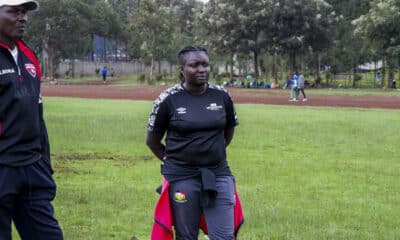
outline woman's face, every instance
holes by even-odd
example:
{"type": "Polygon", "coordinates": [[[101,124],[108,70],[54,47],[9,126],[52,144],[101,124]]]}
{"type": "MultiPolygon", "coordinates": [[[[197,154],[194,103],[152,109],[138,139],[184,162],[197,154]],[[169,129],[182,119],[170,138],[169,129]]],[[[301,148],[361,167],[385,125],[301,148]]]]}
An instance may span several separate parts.
{"type": "Polygon", "coordinates": [[[184,65],[182,70],[185,80],[186,84],[199,85],[203,85],[208,82],[210,71],[209,59],[207,54],[205,52],[201,51],[197,51],[195,52],[191,52],[187,53],[186,58],[185,65],[184,65]]]}

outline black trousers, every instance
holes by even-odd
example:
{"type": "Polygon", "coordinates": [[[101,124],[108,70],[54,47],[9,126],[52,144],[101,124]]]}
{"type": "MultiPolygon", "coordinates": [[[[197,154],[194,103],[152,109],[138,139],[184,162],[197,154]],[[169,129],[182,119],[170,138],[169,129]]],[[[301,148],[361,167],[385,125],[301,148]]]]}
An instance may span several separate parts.
{"type": "Polygon", "coordinates": [[[11,222],[13,221],[22,240],[62,240],[63,236],[62,232],[57,221],[54,217],[54,211],[51,202],[55,197],[56,191],[56,186],[52,176],[52,171],[49,163],[44,160],[39,160],[31,165],[20,167],[12,167],[0,165],[0,240],[11,240],[11,222]]]}

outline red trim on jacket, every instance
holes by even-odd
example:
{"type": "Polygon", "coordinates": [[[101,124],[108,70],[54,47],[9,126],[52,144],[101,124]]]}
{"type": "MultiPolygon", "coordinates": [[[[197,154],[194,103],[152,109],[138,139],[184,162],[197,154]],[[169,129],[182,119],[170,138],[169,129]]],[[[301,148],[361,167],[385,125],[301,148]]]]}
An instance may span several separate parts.
{"type": "MultiPolygon", "coordinates": [[[[163,177],[162,191],[155,208],[153,230],[152,228],[151,240],[173,240],[174,235],[172,227],[173,225],[173,219],[170,205],[169,194],[169,182],[163,177]]],[[[240,228],[244,221],[244,217],[242,208],[240,200],[235,188],[235,199],[236,203],[234,207],[234,218],[235,236],[237,235],[240,228]]],[[[205,220],[203,214],[201,216],[200,227],[205,234],[207,234],[207,228],[205,220]]]]}
{"type": "Polygon", "coordinates": [[[39,61],[33,51],[21,40],[17,40],[16,43],[17,46],[22,53],[34,64],[35,68],[40,80],[42,79],[42,74],[39,61]]]}
{"type": "Polygon", "coordinates": [[[11,49],[10,48],[9,46],[5,44],[0,42],[0,46],[7,49],[11,49]]]}

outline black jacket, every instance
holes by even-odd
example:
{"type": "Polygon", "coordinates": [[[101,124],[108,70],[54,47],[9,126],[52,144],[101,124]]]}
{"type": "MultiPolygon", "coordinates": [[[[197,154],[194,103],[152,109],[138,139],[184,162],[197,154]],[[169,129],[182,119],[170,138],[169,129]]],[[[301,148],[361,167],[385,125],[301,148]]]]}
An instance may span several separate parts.
{"type": "Polygon", "coordinates": [[[25,166],[31,164],[43,157],[46,161],[50,161],[49,144],[46,127],[43,118],[43,110],[40,92],[40,88],[41,72],[39,62],[33,51],[26,46],[21,40],[16,42],[18,50],[18,64],[16,64],[9,50],[9,47],[0,43],[0,165],[13,166],[25,166]]]}

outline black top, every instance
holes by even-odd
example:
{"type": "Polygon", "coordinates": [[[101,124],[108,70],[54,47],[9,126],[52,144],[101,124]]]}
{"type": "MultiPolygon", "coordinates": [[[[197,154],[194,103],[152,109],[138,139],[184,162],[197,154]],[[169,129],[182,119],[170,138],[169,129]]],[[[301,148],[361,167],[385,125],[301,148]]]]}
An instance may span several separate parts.
{"type": "Polygon", "coordinates": [[[30,164],[38,160],[44,155],[49,161],[49,148],[47,134],[42,115],[42,106],[40,94],[40,70],[37,59],[33,52],[21,42],[18,43],[18,66],[15,62],[7,46],[0,44],[0,140],[0,165],[15,166],[22,166],[30,164]]]}
{"type": "Polygon", "coordinates": [[[215,85],[209,84],[205,92],[200,95],[194,95],[186,90],[179,84],[161,93],[155,102],[151,113],[148,125],[148,131],[161,132],[167,131],[166,140],[166,154],[167,158],[164,164],[163,170],[163,174],[168,174],[169,170],[178,167],[219,169],[216,175],[231,175],[226,160],[226,146],[224,134],[225,129],[234,127],[239,123],[234,108],[233,103],[228,93],[221,87],[215,85]]]}

